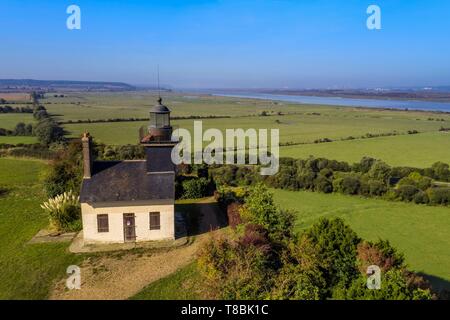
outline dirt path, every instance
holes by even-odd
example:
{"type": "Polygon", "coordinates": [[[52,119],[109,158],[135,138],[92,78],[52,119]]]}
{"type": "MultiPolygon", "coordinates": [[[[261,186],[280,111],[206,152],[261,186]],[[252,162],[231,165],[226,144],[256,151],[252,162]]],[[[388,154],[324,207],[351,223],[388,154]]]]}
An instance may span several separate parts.
{"type": "MultiPolygon", "coordinates": [[[[85,299],[90,300],[105,299],[109,300],[122,299],[126,299],[134,295],[140,291],[146,286],[152,282],[169,275],[188,264],[195,259],[196,252],[200,246],[208,237],[207,232],[195,237],[193,243],[167,251],[153,252],[144,252],[140,254],[125,252],[117,254],[108,254],[93,258],[86,259],[81,266],[81,289],[68,291],[65,287],[65,279],[60,281],[55,287],[49,299],[66,300],[72,300],[85,299]]],[[[199,228],[202,230],[212,230],[217,223],[218,219],[216,215],[217,213],[212,206],[202,204],[201,209],[202,216],[199,228]]]]}

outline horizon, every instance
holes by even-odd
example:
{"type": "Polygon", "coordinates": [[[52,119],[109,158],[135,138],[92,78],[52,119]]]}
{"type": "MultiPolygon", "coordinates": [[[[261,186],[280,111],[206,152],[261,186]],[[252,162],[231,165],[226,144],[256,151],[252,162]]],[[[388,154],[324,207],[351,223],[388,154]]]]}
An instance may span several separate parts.
{"type": "Polygon", "coordinates": [[[136,86],[155,86],[159,64],[162,85],[183,89],[258,89],[263,88],[318,89],[442,87],[450,85],[450,44],[444,40],[450,27],[450,4],[439,1],[375,1],[381,9],[382,30],[369,30],[366,26],[367,15],[366,10],[372,1],[333,2],[322,0],[311,3],[299,3],[295,1],[212,1],[201,0],[179,1],[156,1],[149,3],[137,0],[121,3],[114,1],[75,1],[81,10],[81,30],[68,30],[66,26],[68,1],[54,2],[47,0],[38,4],[31,1],[3,1],[0,5],[0,33],[4,49],[0,54],[0,78],[82,81],[122,82],[136,86]]]}

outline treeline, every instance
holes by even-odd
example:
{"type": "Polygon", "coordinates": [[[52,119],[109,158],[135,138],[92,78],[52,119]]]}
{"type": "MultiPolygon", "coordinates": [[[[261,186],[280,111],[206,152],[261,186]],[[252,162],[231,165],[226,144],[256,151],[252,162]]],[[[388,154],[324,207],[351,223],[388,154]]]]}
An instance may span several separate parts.
{"type": "Polygon", "coordinates": [[[394,200],[433,205],[450,205],[450,186],[434,183],[434,180],[444,182],[450,182],[450,174],[449,165],[441,162],[435,163],[432,167],[423,169],[407,167],[392,167],[381,161],[366,156],[359,162],[351,165],[347,162],[310,157],[306,159],[280,158],[280,171],[276,175],[264,177],[259,175],[258,168],[245,166],[217,166],[211,168],[211,173],[217,184],[234,186],[255,184],[260,181],[271,187],[295,191],[300,190],[306,190],[325,193],[330,193],[334,192],[349,195],[359,195],[367,197],[379,197],[389,200],[394,200]]]}
{"type": "Polygon", "coordinates": [[[8,105],[4,105],[6,106],[0,106],[0,113],[33,113],[33,108],[29,107],[12,107],[8,105]]]}
{"type": "MultiPolygon", "coordinates": [[[[84,119],[74,120],[60,121],[59,124],[71,124],[92,123],[96,123],[119,122],[127,122],[144,121],[148,121],[148,117],[146,118],[137,118],[133,117],[131,118],[119,118],[97,119],[84,119]]],[[[231,116],[222,116],[208,115],[206,116],[171,116],[171,120],[180,120],[201,119],[214,119],[231,118],[231,116]]]]}
{"type": "Polygon", "coordinates": [[[64,129],[59,125],[57,121],[53,119],[44,106],[39,105],[34,108],[33,112],[33,116],[37,122],[33,129],[33,134],[37,137],[39,142],[44,145],[48,146],[53,143],[62,142],[64,139],[64,129]]]}
{"type": "Polygon", "coordinates": [[[13,130],[5,129],[4,128],[0,128],[0,136],[32,136],[33,134],[33,128],[32,124],[26,124],[22,122],[19,122],[15,127],[13,130]]]}

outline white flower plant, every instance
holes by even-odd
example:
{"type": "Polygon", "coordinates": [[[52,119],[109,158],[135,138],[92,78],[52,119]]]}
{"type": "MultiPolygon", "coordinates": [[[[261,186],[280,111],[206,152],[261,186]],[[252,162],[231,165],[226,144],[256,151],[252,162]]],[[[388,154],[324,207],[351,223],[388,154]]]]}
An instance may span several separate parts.
{"type": "Polygon", "coordinates": [[[40,205],[44,211],[48,213],[50,222],[50,228],[59,231],[74,231],[80,227],[80,211],[79,196],[72,191],[68,191],[53,198],[47,199],[49,200],[40,205]]]}

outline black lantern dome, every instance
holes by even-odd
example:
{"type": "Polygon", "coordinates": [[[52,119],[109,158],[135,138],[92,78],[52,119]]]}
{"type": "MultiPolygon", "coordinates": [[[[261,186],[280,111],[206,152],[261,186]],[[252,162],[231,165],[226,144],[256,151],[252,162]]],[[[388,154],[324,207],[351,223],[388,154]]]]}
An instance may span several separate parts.
{"type": "Polygon", "coordinates": [[[172,129],[170,122],[170,109],[166,106],[162,104],[162,99],[163,98],[159,97],[158,104],[153,107],[150,111],[150,122],[148,128],[148,136],[146,137],[146,141],[151,142],[162,142],[171,141],[172,129]]]}

